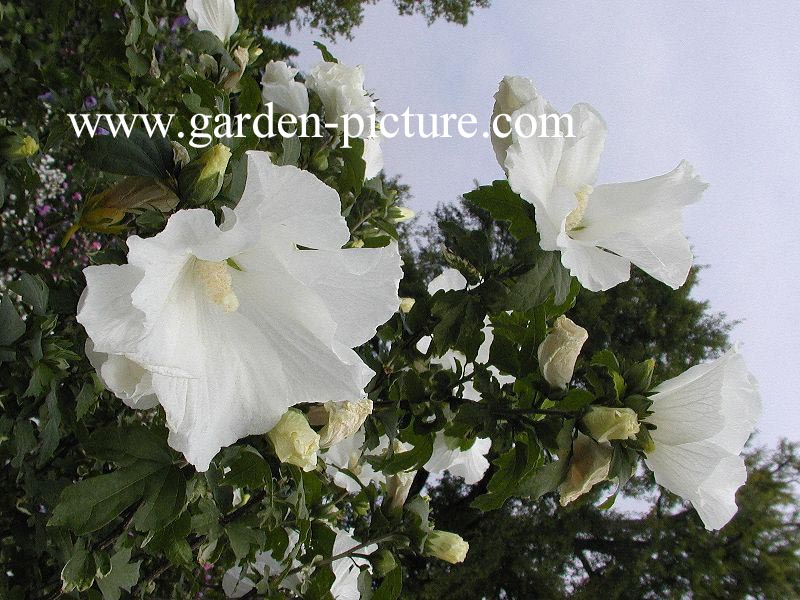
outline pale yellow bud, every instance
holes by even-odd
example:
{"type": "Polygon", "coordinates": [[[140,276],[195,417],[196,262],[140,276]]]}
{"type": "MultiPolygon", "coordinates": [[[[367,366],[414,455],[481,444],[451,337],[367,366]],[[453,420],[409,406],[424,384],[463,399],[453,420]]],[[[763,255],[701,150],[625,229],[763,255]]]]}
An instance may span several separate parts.
{"type": "Polygon", "coordinates": [[[317,452],[319,448],[319,435],[310,427],[306,418],[301,412],[295,409],[289,409],[281,418],[277,425],[267,434],[274,446],[276,454],[280,461],[298,466],[305,471],[310,471],[315,469],[317,465],[317,452]]]}
{"type": "Polygon", "coordinates": [[[467,555],[469,548],[469,544],[457,534],[450,532],[435,530],[430,533],[425,542],[424,550],[426,555],[440,559],[452,564],[460,563],[464,561],[467,555]]]}
{"type": "Polygon", "coordinates": [[[619,408],[600,406],[593,406],[582,419],[582,423],[593,438],[598,442],[605,442],[613,440],[623,440],[636,438],[640,428],[636,412],[629,408],[619,408]]]}
{"type": "Polygon", "coordinates": [[[588,332],[583,328],[577,325],[563,314],[557,318],[552,329],[538,348],[538,360],[541,371],[546,381],[555,387],[562,388],[566,387],[572,377],[577,358],[583,345],[588,338],[588,332]]]}
{"type": "Polygon", "coordinates": [[[355,434],[363,424],[366,419],[372,412],[373,402],[367,398],[354,401],[328,402],[324,406],[328,416],[327,422],[320,432],[320,439],[319,444],[321,448],[327,448],[355,434]]]}
{"type": "Polygon", "coordinates": [[[608,478],[612,457],[612,448],[608,443],[600,444],[582,433],[578,433],[578,437],[574,441],[572,447],[572,454],[566,478],[560,485],[558,489],[561,505],[565,506],[590,490],[596,484],[608,478]]]}
{"type": "Polygon", "coordinates": [[[400,312],[406,314],[410,312],[413,307],[415,303],[415,299],[408,297],[400,297],[400,303],[399,308],[400,312]]]}

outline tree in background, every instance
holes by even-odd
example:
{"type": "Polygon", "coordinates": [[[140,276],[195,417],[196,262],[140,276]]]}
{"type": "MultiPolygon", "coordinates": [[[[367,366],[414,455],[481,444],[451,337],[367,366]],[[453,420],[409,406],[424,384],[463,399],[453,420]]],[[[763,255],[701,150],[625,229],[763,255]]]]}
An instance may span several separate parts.
{"type": "MultiPolygon", "coordinates": [[[[603,500],[614,493],[613,485],[598,486],[568,510],[560,508],[553,494],[535,501],[510,499],[499,512],[481,513],[468,505],[484,491],[489,476],[473,487],[449,476],[427,484],[437,522],[465,537],[476,551],[459,570],[420,558],[408,574],[404,598],[426,600],[597,598],[601,596],[612,598],[782,598],[800,595],[800,499],[797,488],[800,477],[800,446],[784,441],[774,451],[752,450],[748,457],[749,480],[738,494],[739,513],[729,525],[717,532],[708,532],[692,509],[675,496],[656,486],[651,474],[642,472],[628,482],[626,489],[636,502],[622,500],[623,510],[603,510],[603,500]]],[[[657,356],[656,375],[663,380],[685,370],[687,366],[715,357],[729,344],[728,335],[733,325],[723,314],[710,313],[708,303],[691,297],[700,269],[695,268],[685,286],[674,291],[635,269],[631,280],[601,295],[583,290],[574,308],[566,314],[590,332],[584,357],[608,347],[634,362],[657,356]]],[[[441,205],[434,214],[435,221],[453,221],[467,227],[491,232],[492,251],[497,259],[513,254],[515,244],[506,227],[493,221],[486,212],[464,201],[459,205],[441,205]]],[[[432,225],[420,229],[422,252],[407,257],[425,278],[441,266],[441,247],[449,245],[447,231],[432,225]]],[[[419,487],[428,477],[420,476],[417,481],[419,487]]]]}

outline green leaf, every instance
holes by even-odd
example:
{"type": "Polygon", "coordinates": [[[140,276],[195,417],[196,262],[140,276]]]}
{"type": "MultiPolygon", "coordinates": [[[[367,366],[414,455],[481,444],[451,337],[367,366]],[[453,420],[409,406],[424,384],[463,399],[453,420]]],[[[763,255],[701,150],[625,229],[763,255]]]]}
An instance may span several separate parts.
{"type": "Polygon", "coordinates": [[[403,576],[401,566],[398,565],[395,569],[388,573],[372,597],[372,600],[395,600],[399,597],[402,590],[402,584],[403,576]]]}
{"type": "Polygon", "coordinates": [[[172,148],[168,140],[157,134],[151,137],[142,129],[134,129],[129,138],[121,135],[115,137],[110,135],[96,136],[87,142],[87,158],[89,163],[97,169],[115,174],[148,177],[158,180],[166,179],[174,168],[172,148]]]}
{"type": "Polygon", "coordinates": [[[162,528],[177,518],[184,509],[186,498],[186,481],[180,470],[174,467],[170,467],[148,478],[142,502],[134,515],[133,524],[139,531],[149,531],[162,528]]]}
{"type": "Polygon", "coordinates": [[[619,362],[613,352],[606,349],[607,350],[602,350],[596,353],[592,356],[591,365],[596,366],[605,367],[610,372],[619,372],[620,368],[619,362]]]}
{"type": "Polygon", "coordinates": [[[341,148],[344,164],[339,181],[341,191],[352,191],[355,196],[359,195],[363,186],[366,164],[363,158],[364,146],[364,142],[361,138],[349,139],[350,148],[341,148]]]}
{"type": "Polygon", "coordinates": [[[22,336],[25,331],[25,323],[21,318],[14,305],[9,297],[8,293],[4,294],[0,303],[0,346],[6,346],[10,345],[22,336]]]}
{"type": "Polygon", "coordinates": [[[98,530],[116,518],[129,507],[142,498],[146,487],[148,478],[163,468],[158,462],[142,461],[110,473],[83,480],[64,489],[48,525],[67,527],[77,534],[82,535],[98,530]]]}
{"type": "Polygon", "coordinates": [[[563,460],[551,462],[535,469],[519,487],[518,492],[520,496],[535,500],[546,494],[556,490],[566,475],[569,461],[563,460]]]}
{"type": "Polygon", "coordinates": [[[487,186],[481,186],[475,190],[463,195],[466,200],[489,212],[494,220],[509,222],[509,231],[516,239],[537,236],[533,206],[514,192],[506,180],[498,180],[487,186]]]}
{"type": "Polygon", "coordinates": [[[93,374],[93,383],[85,382],[76,397],[75,403],[76,419],[80,421],[93,410],[99,399],[102,386],[98,389],[98,382],[93,374]]]}
{"type": "Polygon", "coordinates": [[[231,469],[223,477],[221,484],[236,487],[263,488],[271,483],[272,475],[269,466],[263,457],[252,447],[246,446],[237,448],[237,454],[225,465],[231,469]]]}
{"type": "Polygon", "coordinates": [[[578,388],[572,388],[566,395],[557,405],[557,410],[572,411],[577,411],[582,409],[589,405],[595,400],[595,396],[590,392],[586,390],[578,388]]]}
{"type": "Polygon", "coordinates": [[[226,533],[237,561],[241,561],[249,555],[251,546],[258,548],[266,544],[266,533],[261,530],[243,522],[238,522],[229,524],[225,529],[226,533]]]}
{"type": "Polygon", "coordinates": [[[150,461],[163,465],[171,463],[171,457],[164,438],[143,425],[129,425],[119,427],[113,426],[97,430],[90,437],[85,446],[87,453],[101,460],[107,460],[122,466],[141,461],[150,461]]]}
{"type": "Polygon", "coordinates": [[[119,591],[124,590],[128,593],[138,583],[141,560],[134,563],[130,563],[131,553],[131,548],[120,550],[111,557],[110,565],[110,570],[106,573],[99,576],[97,580],[97,584],[103,595],[104,600],[119,600],[121,595],[119,591]]]}
{"type": "Polygon", "coordinates": [[[26,303],[31,305],[35,313],[41,316],[46,313],[49,291],[46,285],[40,277],[26,273],[23,273],[18,280],[9,283],[9,288],[21,296],[26,303]]]}

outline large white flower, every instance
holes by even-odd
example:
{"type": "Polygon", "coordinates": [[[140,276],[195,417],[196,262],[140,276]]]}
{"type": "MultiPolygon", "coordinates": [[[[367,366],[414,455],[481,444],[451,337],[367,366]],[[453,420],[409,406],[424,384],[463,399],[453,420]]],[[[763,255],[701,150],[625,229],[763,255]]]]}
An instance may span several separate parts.
{"type": "Polygon", "coordinates": [[[200,209],[179,211],[170,218],[164,231],[151,238],[129,237],[128,264],[85,268],[87,286],[78,309],[78,321],[85,326],[96,352],[124,357],[142,369],[166,413],[170,443],[202,472],[219,449],[245,436],[265,433],[275,425],[290,405],[360,397],[373,374],[352,349],[372,338],[377,327],[391,316],[398,306],[397,287],[403,272],[396,244],[379,249],[341,249],[349,240],[349,231],[341,214],[338,194],[309,173],[290,166],[273,166],[264,152],[250,152],[246,188],[239,204],[218,227],[211,211],[200,209]]]}
{"type": "Polygon", "coordinates": [[[463,478],[466,483],[472,485],[480,481],[489,467],[489,462],[486,458],[492,443],[489,438],[476,438],[468,449],[462,451],[460,444],[462,440],[447,436],[440,430],[435,437],[432,456],[424,466],[429,473],[440,474],[447,470],[454,476],[463,478]]]}
{"type": "Polygon", "coordinates": [[[238,28],[239,20],[236,13],[234,0],[186,0],[186,10],[189,17],[201,31],[210,31],[219,38],[222,42],[226,42],[238,28]]]}
{"type": "MultiPolygon", "coordinates": [[[[358,589],[358,578],[362,569],[370,570],[370,561],[362,556],[348,556],[336,560],[331,563],[331,568],[334,574],[335,579],[330,591],[335,600],[359,600],[361,596],[358,589]]],[[[343,530],[337,530],[333,548],[333,556],[339,555],[352,550],[361,544],[355,539],[347,532],[343,530]]],[[[377,545],[372,544],[355,550],[352,554],[367,555],[374,553],[377,549],[377,545]]]]}
{"type": "Polygon", "coordinates": [[[745,460],[739,455],[755,427],[760,413],[760,401],[756,381],[747,370],[742,357],[735,348],[715,361],[695,366],[678,376],[659,385],[652,399],[652,414],[646,420],[657,427],[651,433],[655,448],[647,452],[645,462],[654,473],[657,483],[690,501],[708,529],[721,529],[737,512],[735,491],[746,482],[745,460]]]}
{"type": "Polygon", "coordinates": [[[274,109],[280,114],[292,114],[298,116],[306,115],[309,110],[308,90],[303,83],[295,80],[297,69],[290,67],[285,61],[272,61],[266,65],[262,79],[262,97],[265,105],[272,102],[274,109]]]}
{"type": "Polygon", "coordinates": [[[501,165],[506,171],[511,188],[534,205],[541,246],[544,250],[561,252],[561,261],[585,288],[594,291],[606,290],[629,279],[631,262],[673,288],[679,288],[686,280],[693,259],[688,241],[682,232],[682,208],[698,200],[705,187],[687,162],[682,162],[670,173],[638,182],[594,186],[599,159],[604,145],[606,126],[597,112],[588,104],[576,104],[568,114],[572,120],[574,137],[568,137],[567,122],[561,122],[561,135],[554,135],[555,120],[560,116],[534,89],[532,83],[523,84],[520,78],[506,78],[500,83],[495,110],[498,114],[511,109],[511,143],[504,152],[504,142],[497,140],[494,145],[501,165]],[[539,129],[530,136],[534,119],[539,129]],[[541,123],[543,115],[550,115],[547,124],[541,123]]]}
{"type": "MultiPolygon", "coordinates": [[[[448,268],[428,283],[427,292],[432,296],[439,291],[463,290],[467,288],[467,281],[457,269],[448,268]]],[[[474,370],[473,364],[467,362],[466,355],[456,350],[449,350],[439,357],[431,357],[430,363],[452,371],[458,371],[460,364],[465,376],[469,376],[474,370]]],[[[490,350],[493,340],[493,332],[490,319],[486,317],[483,330],[484,338],[476,356],[475,363],[484,364],[488,363],[490,350]]],[[[480,400],[480,393],[475,389],[471,380],[463,384],[462,398],[475,401],[480,400]]],[[[501,385],[515,382],[515,377],[501,374],[497,368],[492,365],[487,368],[501,385]]],[[[424,354],[428,352],[432,340],[431,336],[424,336],[417,344],[417,349],[424,354]]]]}

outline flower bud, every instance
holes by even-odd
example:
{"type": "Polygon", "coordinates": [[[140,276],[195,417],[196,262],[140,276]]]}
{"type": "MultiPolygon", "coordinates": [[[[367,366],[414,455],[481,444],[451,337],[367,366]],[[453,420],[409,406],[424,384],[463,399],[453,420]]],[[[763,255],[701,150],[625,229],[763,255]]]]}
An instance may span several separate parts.
{"type": "Polygon", "coordinates": [[[395,206],[390,208],[388,212],[388,218],[390,222],[394,223],[398,223],[406,221],[411,219],[415,217],[415,212],[407,207],[395,206]]]}
{"type": "Polygon", "coordinates": [[[372,401],[367,399],[353,401],[327,402],[324,406],[328,416],[327,422],[320,432],[320,440],[319,444],[321,448],[327,448],[351,436],[357,432],[368,416],[372,413],[373,405],[372,401]]]}
{"type": "Polygon", "coordinates": [[[399,512],[402,508],[406,501],[410,492],[416,473],[415,471],[404,471],[387,477],[386,481],[387,493],[390,499],[390,509],[394,512],[399,512]]]}
{"type": "Polygon", "coordinates": [[[582,418],[582,422],[588,432],[596,441],[601,443],[613,440],[624,440],[636,438],[640,428],[636,412],[629,408],[619,408],[600,406],[595,406],[590,408],[589,412],[582,418]]]}
{"type": "Polygon", "coordinates": [[[413,307],[415,303],[415,299],[410,297],[401,297],[400,302],[399,309],[401,313],[406,314],[410,312],[413,307]]]}
{"type": "Polygon", "coordinates": [[[425,554],[445,561],[454,564],[463,562],[467,555],[469,548],[469,544],[457,534],[450,532],[435,530],[427,536],[424,548],[425,554]]]}
{"type": "Polygon", "coordinates": [[[612,458],[612,448],[608,443],[600,444],[582,433],[578,433],[578,437],[574,441],[572,447],[572,454],[566,478],[560,485],[558,489],[561,505],[565,506],[590,490],[596,484],[605,480],[608,476],[612,458]]]}
{"type": "Polygon", "coordinates": [[[588,334],[586,330],[575,323],[562,314],[556,320],[553,328],[538,348],[538,360],[541,371],[545,379],[550,385],[560,388],[566,387],[572,377],[577,358],[583,345],[588,338],[588,334]]]}
{"type": "Polygon", "coordinates": [[[220,191],[222,187],[227,166],[231,156],[231,150],[221,143],[210,148],[193,160],[181,170],[178,180],[181,198],[192,206],[201,206],[214,199],[220,191]]]}
{"type": "Polygon", "coordinates": [[[281,418],[274,428],[267,434],[274,446],[276,454],[280,461],[298,466],[305,471],[315,470],[317,463],[317,452],[319,448],[319,436],[309,425],[304,415],[296,409],[289,409],[281,418]]]}
{"type": "Polygon", "coordinates": [[[170,142],[173,152],[173,160],[176,165],[183,167],[187,165],[191,160],[187,150],[183,145],[178,142],[172,141],[170,142]]]}
{"type": "Polygon", "coordinates": [[[3,138],[0,142],[0,156],[10,162],[23,160],[32,156],[38,151],[39,147],[38,143],[33,137],[26,135],[25,136],[12,134],[3,138]]]}

